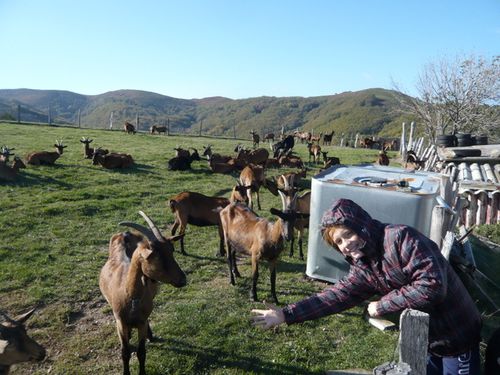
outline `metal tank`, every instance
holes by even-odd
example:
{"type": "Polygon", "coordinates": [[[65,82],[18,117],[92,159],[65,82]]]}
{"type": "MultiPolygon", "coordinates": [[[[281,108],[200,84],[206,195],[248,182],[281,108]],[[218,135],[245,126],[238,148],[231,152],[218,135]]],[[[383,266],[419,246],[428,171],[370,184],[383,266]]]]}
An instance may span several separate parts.
{"type": "Polygon", "coordinates": [[[439,205],[435,198],[439,195],[441,175],[433,172],[411,171],[399,168],[369,164],[356,166],[335,166],[320,173],[312,178],[311,191],[311,213],[309,226],[308,249],[306,273],[310,277],[330,282],[336,282],[348,272],[349,266],[341,254],[327,245],[322,238],[319,230],[322,216],[332,205],[335,200],[341,198],[351,199],[365,209],[373,218],[385,223],[402,224],[410,225],[426,235],[430,235],[432,213],[434,206],[439,205]]]}

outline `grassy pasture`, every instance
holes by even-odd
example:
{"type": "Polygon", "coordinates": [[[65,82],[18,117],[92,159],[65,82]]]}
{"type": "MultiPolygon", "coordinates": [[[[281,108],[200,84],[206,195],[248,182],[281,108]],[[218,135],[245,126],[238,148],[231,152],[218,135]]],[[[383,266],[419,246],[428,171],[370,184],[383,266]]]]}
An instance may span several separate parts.
{"type": "MultiPolygon", "coordinates": [[[[205,162],[193,162],[193,171],[173,172],[167,170],[166,162],[174,153],[173,147],[196,147],[201,154],[204,145],[211,144],[217,153],[232,153],[237,140],[157,136],[146,134],[127,135],[123,132],[41,126],[0,124],[0,143],[15,148],[15,154],[24,157],[33,150],[52,150],[55,139],[63,139],[67,147],[55,166],[27,167],[15,183],[0,183],[0,307],[13,315],[39,304],[40,309],[29,321],[29,333],[48,349],[48,358],[40,364],[23,364],[12,367],[12,374],[120,374],[122,366],[114,318],[98,287],[98,274],[107,257],[108,241],[113,234],[124,230],[117,223],[124,220],[143,222],[137,211],[144,210],[165,232],[174,219],[166,204],[168,198],[184,190],[196,191],[204,194],[227,196],[237,176],[211,174],[205,162]],[[83,146],[79,141],[82,136],[94,138],[92,145],[132,154],[137,164],[129,170],[105,170],[83,158],[83,146]]],[[[147,374],[315,374],[330,369],[362,368],[369,369],[394,358],[397,332],[380,332],[365,321],[361,307],[317,321],[286,327],[271,332],[254,329],[249,323],[250,309],[263,306],[248,299],[251,285],[249,259],[244,259],[240,267],[242,276],[234,287],[229,284],[226,261],[215,256],[219,242],[216,227],[203,228],[188,226],[185,241],[187,256],[176,253],[176,259],[188,275],[188,286],[179,290],[164,284],[156,299],[151,321],[153,331],[162,340],[147,344],[147,374]]],[[[287,249],[278,268],[276,291],[281,304],[295,301],[323,288],[326,284],[305,279],[305,263],[297,258],[289,258],[287,249]]],[[[376,161],[377,150],[361,150],[327,147],[331,156],[337,156],[346,164],[376,161]]],[[[262,189],[260,214],[273,219],[268,209],[281,206],[279,198],[262,189]]],[[[261,269],[257,292],[260,300],[270,299],[269,273],[265,265],[261,269]]],[[[307,161],[306,145],[297,144],[296,151],[307,161]]],[[[134,355],[131,362],[133,374],[138,372],[137,361],[134,355]]],[[[267,175],[278,175],[280,171],[271,169],[267,175]]],[[[311,175],[319,168],[311,165],[311,175]]],[[[250,140],[240,141],[250,147],[250,140]]]]}

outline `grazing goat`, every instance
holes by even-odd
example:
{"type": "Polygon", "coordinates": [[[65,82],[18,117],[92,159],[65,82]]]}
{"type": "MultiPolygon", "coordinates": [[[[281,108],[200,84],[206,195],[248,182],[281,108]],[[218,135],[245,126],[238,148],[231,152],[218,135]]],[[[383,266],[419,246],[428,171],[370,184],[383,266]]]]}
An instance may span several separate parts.
{"type": "Polygon", "coordinates": [[[252,136],[253,146],[254,149],[258,147],[260,142],[260,136],[253,130],[249,132],[252,136]]]}
{"type": "Polygon", "coordinates": [[[101,292],[111,307],[116,321],[118,333],[121,345],[121,355],[123,363],[123,375],[130,375],[129,363],[131,355],[130,342],[132,328],[138,328],[138,340],[137,355],[139,362],[139,375],[145,375],[146,350],[145,345],[146,337],[152,338],[152,333],[149,327],[148,320],[153,308],[153,300],[158,291],[159,282],[169,283],[175,287],[182,287],[186,285],[186,276],[174,259],[172,242],[178,240],[181,236],[165,238],[150,218],[140,210],[139,212],[148,224],[150,229],[135,223],[123,222],[119,224],[138,230],[142,235],[126,232],[113,235],[109,243],[109,257],[100,273],[99,284],[101,292]]]}
{"type": "Polygon", "coordinates": [[[83,138],[79,141],[84,145],[84,158],[88,159],[92,159],[95,152],[105,155],[109,153],[110,152],[106,149],[98,148],[92,148],[88,145],[93,142],[93,139],[90,139],[86,137],[81,137],[83,138]]]}
{"type": "Polygon", "coordinates": [[[241,172],[239,178],[241,185],[247,188],[246,193],[248,197],[248,206],[253,210],[253,204],[252,195],[253,193],[256,197],[258,209],[261,210],[260,198],[259,191],[261,186],[265,184],[264,167],[253,164],[248,164],[241,172]]]}
{"type": "Polygon", "coordinates": [[[321,147],[320,148],[319,144],[314,144],[308,141],[307,146],[309,157],[309,164],[311,161],[311,156],[313,156],[313,162],[315,163],[319,163],[319,155],[320,157],[321,147]]]}
{"type": "Polygon", "coordinates": [[[295,142],[294,138],[292,135],[288,135],[282,140],[274,144],[273,143],[272,149],[273,153],[273,157],[278,158],[293,149],[295,142]]]}
{"type": "Polygon", "coordinates": [[[323,157],[323,169],[326,169],[331,167],[332,166],[340,164],[340,162],[339,158],[335,157],[327,157],[328,151],[321,151],[321,153],[323,157]]]}
{"type": "Polygon", "coordinates": [[[27,334],[24,324],[36,309],[34,308],[24,314],[14,319],[10,318],[6,313],[0,310],[0,374],[5,375],[9,374],[10,366],[14,364],[33,360],[40,361],[44,359],[46,354],[45,349],[27,334]]]}
{"type": "Polygon", "coordinates": [[[165,133],[165,135],[167,130],[166,126],[162,126],[152,125],[150,128],[150,132],[151,134],[155,134],[155,132],[159,135],[161,133],[165,133]]]}
{"type": "Polygon", "coordinates": [[[62,141],[55,140],[57,141],[54,145],[57,151],[55,152],[41,151],[37,152],[33,152],[27,155],[26,159],[28,164],[35,165],[54,165],[56,160],[63,154],[63,150],[68,146],[64,146],[62,141]]]}
{"type": "Polygon", "coordinates": [[[386,166],[389,165],[389,159],[385,150],[381,150],[379,153],[377,163],[382,166],[386,166]]]}
{"type": "MultiPolygon", "coordinates": [[[[222,197],[212,197],[194,192],[184,191],[169,199],[168,204],[175,218],[174,223],[171,228],[171,235],[174,235],[179,227],[179,234],[184,234],[187,224],[198,226],[218,226],[220,242],[218,255],[225,256],[223,233],[219,214],[217,208],[224,208],[230,203],[229,199],[222,197]]],[[[181,253],[186,255],[184,247],[184,240],[183,236],[180,240],[181,253]]]]}
{"type": "Polygon", "coordinates": [[[103,154],[97,150],[93,155],[92,160],[92,164],[95,165],[100,164],[103,168],[107,169],[128,168],[130,167],[135,163],[131,155],[123,153],[115,153],[103,154]]]}
{"type": "Polygon", "coordinates": [[[26,166],[22,160],[19,157],[15,156],[11,166],[8,166],[6,162],[0,161],[0,180],[9,181],[14,181],[17,177],[18,171],[22,168],[26,168],[26,166]]]}
{"type": "Polygon", "coordinates": [[[323,136],[323,146],[327,145],[331,145],[331,144],[333,137],[334,133],[335,133],[333,129],[330,134],[326,133],[323,136]]]}
{"type": "Polygon", "coordinates": [[[137,133],[136,132],[135,126],[132,124],[128,122],[125,122],[124,125],[124,131],[128,134],[132,133],[133,134],[137,133]]]}
{"type": "Polygon", "coordinates": [[[271,213],[279,217],[274,223],[256,215],[251,209],[244,205],[237,203],[232,203],[220,211],[221,222],[223,229],[231,284],[235,286],[235,277],[240,277],[236,262],[236,253],[242,253],[251,256],[252,270],[252,281],[251,295],[253,300],[257,302],[257,294],[258,266],[261,259],[268,261],[270,271],[271,293],[276,304],[278,302],[275,290],[276,274],[276,268],[279,257],[284,248],[284,239],[290,240],[292,230],[291,221],[284,221],[287,217],[287,213],[271,208],[271,213]]]}

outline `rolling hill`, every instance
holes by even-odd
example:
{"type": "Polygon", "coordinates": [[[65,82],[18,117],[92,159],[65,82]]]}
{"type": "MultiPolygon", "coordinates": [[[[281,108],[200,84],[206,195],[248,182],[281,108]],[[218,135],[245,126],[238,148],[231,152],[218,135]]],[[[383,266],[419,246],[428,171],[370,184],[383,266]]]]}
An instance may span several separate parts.
{"type": "Polygon", "coordinates": [[[67,91],[20,89],[0,89],[0,118],[9,119],[17,119],[19,107],[22,121],[37,122],[47,122],[49,107],[52,122],[74,124],[90,128],[109,128],[111,112],[113,115],[114,127],[120,128],[124,121],[135,122],[138,118],[140,130],[147,130],[153,124],[169,124],[172,131],[185,134],[202,132],[207,135],[248,137],[249,131],[253,129],[262,134],[269,132],[279,132],[282,127],[288,132],[298,129],[319,133],[328,133],[335,129],[336,133],[390,136],[399,136],[401,122],[413,120],[401,115],[396,97],[403,94],[390,90],[375,88],[354,92],[346,92],[329,96],[307,97],[260,97],[236,100],[220,97],[187,100],[175,98],[150,92],[135,90],[120,90],[92,96],[79,94],[67,91]]]}

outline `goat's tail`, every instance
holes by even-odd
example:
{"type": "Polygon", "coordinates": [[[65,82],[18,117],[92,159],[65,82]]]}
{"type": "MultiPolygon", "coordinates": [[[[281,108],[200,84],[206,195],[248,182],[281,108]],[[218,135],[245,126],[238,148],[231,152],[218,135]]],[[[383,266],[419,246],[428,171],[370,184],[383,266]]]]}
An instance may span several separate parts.
{"type": "Polygon", "coordinates": [[[177,207],[177,201],[173,199],[170,199],[169,202],[169,206],[172,212],[175,212],[177,207]]]}

